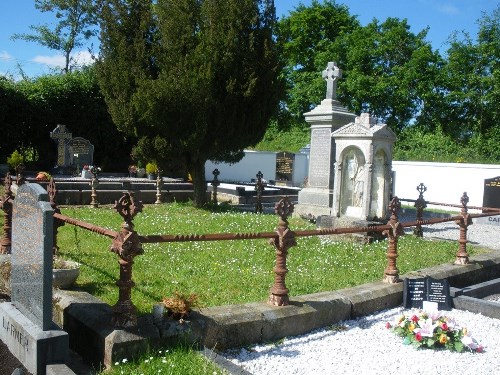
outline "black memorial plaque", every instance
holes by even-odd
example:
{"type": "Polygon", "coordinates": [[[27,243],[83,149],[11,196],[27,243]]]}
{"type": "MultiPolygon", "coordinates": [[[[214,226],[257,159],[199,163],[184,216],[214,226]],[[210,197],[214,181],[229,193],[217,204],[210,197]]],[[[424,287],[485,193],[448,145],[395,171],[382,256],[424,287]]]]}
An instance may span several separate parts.
{"type": "Polygon", "coordinates": [[[429,302],[437,303],[438,310],[451,310],[452,300],[451,300],[449,284],[447,280],[443,279],[443,280],[436,279],[429,277],[424,278],[408,279],[404,279],[403,306],[406,308],[413,308],[422,309],[424,301],[429,302]]]}
{"type": "Polygon", "coordinates": [[[484,180],[483,203],[483,207],[496,208],[500,208],[500,176],[493,178],[484,180]]]}

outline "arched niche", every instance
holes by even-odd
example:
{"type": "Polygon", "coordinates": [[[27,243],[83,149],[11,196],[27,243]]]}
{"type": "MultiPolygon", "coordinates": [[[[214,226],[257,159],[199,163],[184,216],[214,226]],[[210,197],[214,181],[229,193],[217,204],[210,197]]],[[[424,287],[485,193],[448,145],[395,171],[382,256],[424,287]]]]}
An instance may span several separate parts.
{"type": "Polygon", "coordinates": [[[356,217],[361,215],[365,197],[365,175],[366,171],[365,168],[366,160],[362,151],[358,147],[352,146],[347,148],[346,148],[342,154],[342,159],[340,194],[340,211],[341,215],[353,216],[356,217]]]}
{"type": "Polygon", "coordinates": [[[387,178],[388,170],[388,157],[384,149],[380,149],[375,152],[373,162],[373,166],[371,186],[370,203],[370,217],[376,219],[384,219],[386,214],[386,209],[388,202],[387,192],[389,187],[387,178]]]}

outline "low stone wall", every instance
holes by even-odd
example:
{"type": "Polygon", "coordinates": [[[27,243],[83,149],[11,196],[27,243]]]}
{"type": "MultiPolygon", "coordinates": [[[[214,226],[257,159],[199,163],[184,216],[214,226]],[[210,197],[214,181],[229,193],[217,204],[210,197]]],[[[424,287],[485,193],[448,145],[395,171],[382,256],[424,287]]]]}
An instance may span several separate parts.
{"type": "MultiPolygon", "coordinates": [[[[139,318],[139,325],[136,329],[114,330],[110,327],[111,307],[86,293],[60,290],[54,293],[55,303],[55,320],[70,336],[70,348],[78,353],[89,362],[94,364],[101,363],[108,367],[123,358],[129,358],[159,345],[166,345],[181,338],[218,350],[278,340],[284,337],[302,334],[333,324],[401,305],[403,298],[403,283],[390,284],[379,281],[350,288],[327,292],[291,297],[289,306],[276,307],[263,302],[205,308],[193,311],[188,321],[183,324],[168,318],[155,320],[151,314],[139,318]]],[[[497,278],[500,273],[500,253],[490,252],[471,258],[471,264],[461,266],[450,264],[445,264],[412,272],[401,277],[411,278],[428,276],[438,279],[447,279],[452,287],[459,288],[497,278]]]]}

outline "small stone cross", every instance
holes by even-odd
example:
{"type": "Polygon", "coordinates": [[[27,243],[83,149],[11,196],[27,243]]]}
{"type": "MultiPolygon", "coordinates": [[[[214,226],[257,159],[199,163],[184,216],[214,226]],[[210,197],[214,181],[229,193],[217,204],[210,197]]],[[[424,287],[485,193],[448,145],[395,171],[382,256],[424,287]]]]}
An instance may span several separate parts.
{"type": "Polygon", "coordinates": [[[338,66],[337,67],[335,62],[328,62],[326,69],[322,72],[322,76],[327,82],[327,86],[326,99],[336,100],[336,93],[337,83],[338,79],[342,77],[342,73],[338,66]]]}
{"type": "Polygon", "coordinates": [[[57,142],[58,146],[58,151],[57,166],[66,166],[66,150],[67,140],[72,138],[72,133],[67,130],[65,125],[58,124],[56,128],[50,133],[50,137],[57,142]]]}

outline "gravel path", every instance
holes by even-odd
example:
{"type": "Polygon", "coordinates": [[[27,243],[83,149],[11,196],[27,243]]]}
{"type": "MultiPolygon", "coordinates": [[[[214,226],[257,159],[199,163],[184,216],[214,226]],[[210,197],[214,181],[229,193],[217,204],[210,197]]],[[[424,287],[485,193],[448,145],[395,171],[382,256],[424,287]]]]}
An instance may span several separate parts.
{"type": "MultiPolygon", "coordinates": [[[[402,340],[386,327],[387,322],[392,323],[404,310],[400,308],[394,308],[355,320],[341,322],[333,326],[334,329],[323,329],[301,336],[284,339],[280,344],[262,345],[221,353],[226,359],[254,375],[283,374],[315,375],[322,374],[350,374],[385,375],[389,374],[450,375],[464,374],[487,375],[500,374],[500,320],[464,311],[454,309],[444,314],[456,319],[460,326],[467,328],[484,347],[484,351],[480,353],[465,352],[459,353],[442,350],[417,349],[403,344],[402,340]]],[[[500,250],[500,228],[496,226],[474,224],[469,227],[468,238],[471,244],[476,244],[493,249],[500,250]]],[[[457,225],[451,222],[439,224],[424,228],[424,237],[453,240],[457,241],[459,233],[457,225]]],[[[500,303],[500,299],[494,297],[491,301],[500,303]]]]}

